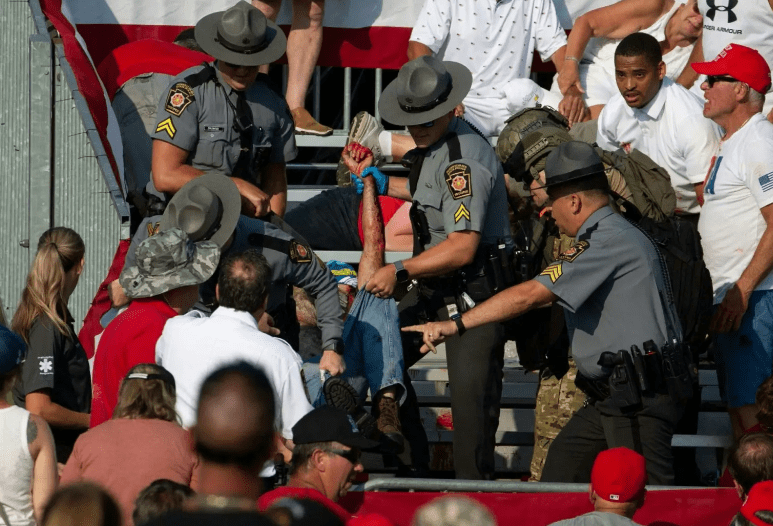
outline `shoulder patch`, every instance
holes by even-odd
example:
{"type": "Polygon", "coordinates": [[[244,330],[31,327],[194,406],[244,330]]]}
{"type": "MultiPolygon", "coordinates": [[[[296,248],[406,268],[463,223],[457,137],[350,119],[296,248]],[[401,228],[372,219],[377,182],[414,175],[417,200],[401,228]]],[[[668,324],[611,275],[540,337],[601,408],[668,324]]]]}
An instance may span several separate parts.
{"type": "Polygon", "coordinates": [[[557,262],[550,265],[543,270],[540,275],[544,275],[549,277],[552,283],[556,283],[557,279],[561,277],[562,273],[562,262],[557,262]]]}
{"type": "Polygon", "coordinates": [[[590,247],[589,242],[584,240],[580,240],[571,247],[562,253],[557,257],[557,260],[572,262],[582,253],[590,247]]]}
{"type": "Polygon", "coordinates": [[[456,163],[449,165],[445,172],[445,179],[453,199],[460,199],[472,196],[471,177],[471,170],[468,164],[461,163],[456,163]]]}
{"type": "Polygon", "coordinates": [[[170,88],[166,99],[165,110],[172,115],[179,117],[187,107],[189,105],[195,100],[193,89],[186,82],[178,82],[170,88]]]}
{"type": "Polygon", "coordinates": [[[161,133],[159,132],[165,131],[172,140],[176,134],[176,129],[172,121],[171,117],[168,117],[162,121],[158,124],[156,129],[156,133],[161,133]]]}
{"type": "Polygon", "coordinates": [[[310,248],[294,240],[291,243],[289,256],[292,261],[298,263],[308,263],[312,261],[312,252],[310,248]]]}
{"type": "Polygon", "coordinates": [[[455,223],[457,223],[464,218],[468,221],[470,221],[470,214],[469,210],[465,207],[464,203],[460,203],[460,205],[457,210],[454,214],[455,223]]]}
{"type": "Polygon", "coordinates": [[[147,231],[148,237],[149,237],[153,236],[159,232],[160,226],[160,222],[154,222],[156,223],[148,222],[146,226],[147,226],[147,231]]]}

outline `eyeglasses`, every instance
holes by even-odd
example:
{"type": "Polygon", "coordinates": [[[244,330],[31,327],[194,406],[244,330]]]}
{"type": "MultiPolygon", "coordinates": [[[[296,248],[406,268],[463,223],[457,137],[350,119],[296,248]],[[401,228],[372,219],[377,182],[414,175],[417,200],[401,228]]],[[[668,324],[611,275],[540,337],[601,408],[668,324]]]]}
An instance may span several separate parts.
{"type": "Polygon", "coordinates": [[[340,456],[348,461],[354,465],[358,464],[360,462],[361,452],[358,448],[353,448],[348,450],[338,449],[330,449],[329,452],[330,453],[340,456]]]}
{"type": "Polygon", "coordinates": [[[435,120],[427,122],[417,125],[415,126],[426,128],[430,128],[434,126],[435,122],[435,120]]]}
{"type": "Polygon", "coordinates": [[[712,88],[716,82],[740,82],[734,78],[729,76],[715,75],[709,75],[705,78],[709,88],[712,88]]]}

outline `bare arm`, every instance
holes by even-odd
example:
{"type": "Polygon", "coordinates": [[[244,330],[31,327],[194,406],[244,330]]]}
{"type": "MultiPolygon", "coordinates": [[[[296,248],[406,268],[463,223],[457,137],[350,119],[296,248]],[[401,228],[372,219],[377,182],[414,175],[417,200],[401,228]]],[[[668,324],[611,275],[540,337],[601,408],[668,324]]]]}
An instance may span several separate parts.
{"type": "Polygon", "coordinates": [[[266,167],[261,182],[262,190],[269,196],[270,204],[270,210],[279,216],[284,217],[287,204],[287,180],[285,163],[269,163],[266,167]]]}
{"type": "Polygon", "coordinates": [[[424,44],[414,41],[409,41],[408,46],[407,52],[408,60],[413,60],[421,56],[433,55],[430,48],[424,44]]]}
{"type": "MultiPolygon", "coordinates": [[[[558,108],[559,112],[567,118],[570,126],[577,122],[581,122],[585,120],[588,113],[588,109],[582,97],[583,89],[579,87],[572,85],[565,90],[563,99],[561,101],[558,108]]],[[[553,55],[551,59],[557,71],[561,71],[564,66],[567,46],[561,46],[553,55]]]]}
{"type": "Polygon", "coordinates": [[[50,426],[68,429],[88,429],[90,414],[72,411],[62,406],[51,401],[51,389],[42,389],[27,394],[25,398],[25,405],[27,410],[34,414],[42,417],[50,426]]]}
{"type": "Polygon", "coordinates": [[[175,193],[189,181],[205,173],[185,163],[191,153],[171,143],[160,140],[152,140],[152,166],[151,164],[153,182],[156,189],[161,192],[175,193]]]}
{"type": "Polygon", "coordinates": [[[734,285],[729,289],[717,310],[712,320],[711,329],[715,332],[725,332],[738,330],[741,324],[742,319],[748,307],[748,301],[755,288],[773,270],[773,203],[760,209],[767,226],[764,232],[750,262],[734,285]]]}
{"type": "Polygon", "coordinates": [[[43,511],[57,487],[58,477],[57,462],[54,441],[49,427],[43,418],[32,413],[29,418],[27,429],[27,437],[28,447],[34,463],[33,468],[32,501],[36,521],[41,524],[43,511]]]}
{"type": "Polygon", "coordinates": [[[365,177],[363,181],[364,185],[362,200],[363,211],[362,216],[362,223],[364,242],[358,272],[358,281],[359,289],[363,288],[376,271],[384,266],[384,260],[385,240],[383,219],[381,209],[379,205],[375,182],[372,177],[365,177]]]}
{"type": "MultiPolygon", "coordinates": [[[[154,185],[158,191],[174,193],[191,180],[203,174],[203,171],[186,164],[189,152],[174,145],[161,140],[153,140],[152,175],[154,185]]],[[[242,214],[259,217],[264,215],[271,210],[268,194],[247,181],[239,178],[231,178],[236,184],[242,197],[242,214]]],[[[282,199],[286,206],[286,178],[284,184],[284,190],[277,202],[281,205],[282,199]]]]}
{"type": "MultiPolygon", "coordinates": [[[[473,261],[481,237],[480,233],[469,230],[450,233],[446,239],[437,245],[428,249],[417,256],[404,260],[403,265],[411,278],[431,277],[446,274],[464,266],[473,261]]],[[[380,297],[388,297],[393,294],[396,283],[395,268],[393,264],[389,264],[377,271],[367,283],[366,290],[380,297]]]]}
{"type": "MultiPolygon", "coordinates": [[[[612,5],[595,9],[581,16],[576,20],[568,37],[565,55],[581,60],[588,43],[592,37],[602,37],[614,39],[623,38],[653,24],[666,10],[666,0],[623,0],[612,5]]],[[[582,91],[579,78],[579,64],[572,60],[565,60],[562,55],[560,63],[556,63],[556,68],[559,73],[558,82],[560,92],[564,95],[571,85],[582,91]]]]}
{"type": "Polygon", "coordinates": [[[690,64],[704,61],[704,57],[702,45],[702,37],[697,40],[689,58],[687,67],[685,67],[677,79],[676,82],[688,89],[692,87],[699,77],[698,73],[691,67],[689,65],[690,64]]]}
{"type": "MultiPolygon", "coordinates": [[[[465,329],[472,329],[488,323],[504,321],[521,315],[534,308],[544,306],[554,301],[558,298],[546,287],[537,281],[531,280],[509,288],[501,292],[462,315],[461,319],[465,329]]],[[[405,327],[403,331],[423,333],[424,344],[420,350],[425,353],[430,350],[435,351],[435,345],[458,333],[458,329],[454,321],[445,321],[443,322],[434,322],[416,326],[405,327]]]]}
{"type": "Polygon", "coordinates": [[[407,201],[410,201],[412,197],[407,187],[408,178],[404,177],[389,176],[389,179],[387,193],[390,197],[393,197],[407,201]]]}

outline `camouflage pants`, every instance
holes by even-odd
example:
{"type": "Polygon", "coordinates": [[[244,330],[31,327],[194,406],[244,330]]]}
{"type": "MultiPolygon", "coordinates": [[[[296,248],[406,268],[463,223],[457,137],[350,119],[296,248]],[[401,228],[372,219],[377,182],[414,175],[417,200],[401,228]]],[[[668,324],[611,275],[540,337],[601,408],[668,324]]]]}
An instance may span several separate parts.
{"type": "Polygon", "coordinates": [[[577,370],[574,360],[569,357],[569,371],[559,380],[553,375],[541,378],[536,400],[535,415],[535,433],[534,448],[530,468],[530,481],[539,481],[543,469],[550,445],[575,412],[581,408],[585,400],[585,395],[575,385],[577,370]]]}

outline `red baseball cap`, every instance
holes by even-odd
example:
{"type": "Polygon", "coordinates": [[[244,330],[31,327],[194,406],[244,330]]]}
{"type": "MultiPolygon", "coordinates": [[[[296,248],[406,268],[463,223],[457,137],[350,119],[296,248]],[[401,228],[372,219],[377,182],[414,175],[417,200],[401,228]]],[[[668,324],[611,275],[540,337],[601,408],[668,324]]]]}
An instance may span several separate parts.
{"type": "Polygon", "coordinates": [[[773,511],[773,481],[765,481],[755,484],[750,490],[746,500],[741,507],[741,514],[752,523],[758,526],[769,526],[768,523],[755,516],[755,513],[762,510],[773,511]]]}
{"type": "Polygon", "coordinates": [[[630,502],[639,498],[644,494],[647,477],[645,458],[640,454],[625,447],[620,447],[602,451],[596,458],[591,472],[591,488],[602,499],[613,502],[630,502]]]}
{"type": "Polygon", "coordinates": [[[711,61],[691,64],[692,68],[699,74],[712,75],[727,75],[747,84],[755,90],[763,94],[767,92],[771,85],[771,75],[770,68],[765,60],[758,51],[739,44],[731,44],[726,47],[711,61]]]}

